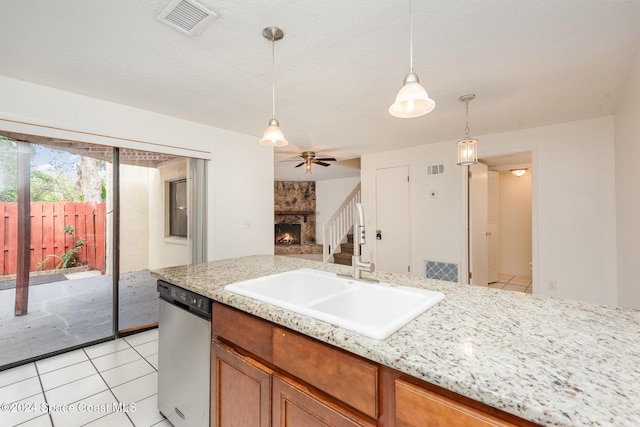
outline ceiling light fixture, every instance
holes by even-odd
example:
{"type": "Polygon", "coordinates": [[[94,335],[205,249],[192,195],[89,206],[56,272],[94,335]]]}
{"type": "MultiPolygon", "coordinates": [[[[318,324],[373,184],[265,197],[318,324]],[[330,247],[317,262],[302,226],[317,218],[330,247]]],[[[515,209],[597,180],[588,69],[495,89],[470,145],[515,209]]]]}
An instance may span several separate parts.
{"type": "Polygon", "coordinates": [[[413,66],[413,33],[411,0],[409,1],[410,23],[410,69],[404,80],[403,85],[396,97],[395,102],[389,107],[389,112],[392,116],[400,118],[410,118],[422,116],[432,111],[435,106],[435,102],[428,95],[425,89],[419,82],[418,76],[414,73],[413,66]]]}
{"type": "Polygon", "coordinates": [[[520,177],[526,174],[526,169],[513,169],[509,171],[517,177],[520,177]]]}
{"type": "Polygon", "coordinates": [[[275,105],[275,42],[283,38],[284,34],[282,30],[276,27],[268,27],[262,30],[262,34],[264,37],[272,42],[272,117],[259,143],[264,146],[277,147],[282,147],[288,145],[288,144],[276,118],[275,105]]]}
{"type": "Polygon", "coordinates": [[[457,144],[458,158],[457,165],[470,165],[478,162],[478,156],[477,147],[478,139],[469,137],[469,123],[468,119],[469,113],[469,102],[476,98],[476,94],[467,94],[459,97],[459,100],[466,103],[466,115],[465,138],[458,141],[457,144]]]}

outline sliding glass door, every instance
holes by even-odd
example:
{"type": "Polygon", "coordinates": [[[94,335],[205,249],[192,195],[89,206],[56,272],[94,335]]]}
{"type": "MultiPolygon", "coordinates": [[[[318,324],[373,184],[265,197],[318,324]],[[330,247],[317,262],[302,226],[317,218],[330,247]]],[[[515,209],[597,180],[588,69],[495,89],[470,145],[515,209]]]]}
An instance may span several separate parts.
{"type": "Polygon", "coordinates": [[[113,303],[112,282],[107,269],[111,255],[106,251],[105,242],[110,219],[107,207],[111,195],[106,190],[107,171],[114,152],[110,147],[102,147],[97,151],[87,144],[30,136],[5,134],[0,136],[0,205],[2,256],[0,263],[0,366],[12,364],[111,336],[113,303]]]}
{"type": "Polygon", "coordinates": [[[134,150],[120,150],[120,187],[119,280],[119,298],[120,312],[118,324],[121,333],[152,326],[158,322],[158,307],[156,287],[156,280],[150,274],[151,269],[187,264],[191,262],[191,242],[188,231],[188,217],[190,209],[188,202],[188,158],[134,150]]]}
{"type": "Polygon", "coordinates": [[[32,135],[19,135],[0,131],[0,369],[128,332],[158,325],[158,304],[155,279],[148,273],[152,269],[205,260],[204,227],[204,177],[198,174],[204,170],[204,161],[160,153],[104,146],[32,135]]]}

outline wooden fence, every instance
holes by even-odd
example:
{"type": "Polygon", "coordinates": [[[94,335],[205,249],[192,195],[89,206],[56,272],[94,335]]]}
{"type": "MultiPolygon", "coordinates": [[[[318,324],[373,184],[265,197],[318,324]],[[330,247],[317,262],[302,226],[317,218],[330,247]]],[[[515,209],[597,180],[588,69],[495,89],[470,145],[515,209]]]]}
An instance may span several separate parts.
{"type": "MultiPolygon", "coordinates": [[[[31,212],[31,242],[30,271],[38,271],[55,269],[60,264],[62,255],[75,247],[78,240],[84,240],[85,244],[78,252],[78,263],[86,265],[93,270],[99,270],[105,273],[106,228],[105,217],[105,203],[77,202],[32,202],[30,206],[31,212]],[[73,227],[73,235],[64,232],[65,226],[73,227]]],[[[17,274],[17,250],[18,208],[17,203],[0,203],[0,272],[0,276],[17,274]]]]}

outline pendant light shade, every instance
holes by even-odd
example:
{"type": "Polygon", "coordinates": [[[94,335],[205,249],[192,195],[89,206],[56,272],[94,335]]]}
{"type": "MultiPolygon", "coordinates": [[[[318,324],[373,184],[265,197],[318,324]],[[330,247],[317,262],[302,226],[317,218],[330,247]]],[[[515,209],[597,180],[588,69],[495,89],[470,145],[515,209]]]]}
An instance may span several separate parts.
{"type": "Polygon", "coordinates": [[[468,123],[469,107],[469,102],[475,98],[475,94],[470,94],[466,95],[462,95],[459,100],[466,103],[466,115],[465,138],[458,141],[457,146],[458,158],[457,165],[469,165],[478,163],[478,154],[477,150],[478,146],[478,139],[469,136],[469,127],[468,123]]]}
{"type": "Polygon", "coordinates": [[[281,129],[280,130],[278,119],[272,118],[269,122],[268,126],[265,130],[261,139],[259,142],[261,145],[275,147],[282,147],[287,145],[288,143],[281,129]]]}
{"type": "Polygon", "coordinates": [[[435,102],[428,95],[425,89],[419,82],[418,76],[414,73],[413,66],[412,18],[411,0],[410,1],[410,70],[404,80],[403,85],[396,97],[395,102],[389,107],[389,112],[392,116],[400,118],[410,118],[422,116],[432,111],[435,106],[435,102]]]}
{"type": "Polygon", "coordinates": [[[469,165],[474,164],[478,162],[477,151],[477,147],[478,139],[462,139],[457,142],[458,150],[458,158],[457,165],[469,165]]]}
{"type": "Polygon", "coordinates": [[[272,42],[272,117],[269,122],[267,127],[264,132],[262,137],[259,142],[261,145],[273,147],[282,147],[288,145],[288,144],[276,118],[275,105],[275,42],[283,38],[284,34],[282,30],[276,27],[266,27],[262,33],[264,37],[272,42]]]}
{"type": "Polygon", "coordinates": [[[432,111],[435,107],[435,103],[428,95],[425,89],[419,82],[418,77],[415,73],[411,72],[405,78],[404,83],[397,95],[394,104],[389,108],[389,112],[392,116],[400,118],[410,118],[422,116],[432,111]]]}

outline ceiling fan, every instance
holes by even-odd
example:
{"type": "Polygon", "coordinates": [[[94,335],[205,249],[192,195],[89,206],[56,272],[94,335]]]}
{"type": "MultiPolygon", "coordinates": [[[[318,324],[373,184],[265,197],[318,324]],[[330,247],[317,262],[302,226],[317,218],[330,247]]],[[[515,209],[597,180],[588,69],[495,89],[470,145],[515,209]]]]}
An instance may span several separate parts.
{"type": "Polygon", "coordinates": [[[296,165],[295,168],[305,165],[305,173],[312,173],[312,164],[317,164],[326,167],[330,166],[330,164],[325,162],[334,162],[338,160],[333,157],[316,157],[316,153],[312,151],[303,151],[299,156],[304,160],[296,165]]]}

